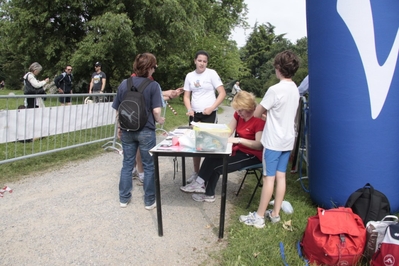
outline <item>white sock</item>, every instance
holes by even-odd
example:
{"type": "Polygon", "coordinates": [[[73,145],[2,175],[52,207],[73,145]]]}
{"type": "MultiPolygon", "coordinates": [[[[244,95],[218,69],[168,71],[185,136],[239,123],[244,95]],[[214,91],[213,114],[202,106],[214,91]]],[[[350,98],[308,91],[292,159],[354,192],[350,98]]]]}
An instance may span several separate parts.
{"type": "Polygon", "coordinates": [[[142,173],[137,174],[140,176],[138,177],[143,179],[144,177],[144,172],[142,173]]]}
{"type": "Polygon", "coordinates": [[[255,216],[258,218],[260,218],[264,219],[265,218],[260,216],[256,213],[258,212],[255,212],[255,216]]]}
{"type": "Polygon", "coordinates": [[[199,176],[196,178],[196,182],[202,185],[203,184],[206,182],[199,176]]]}

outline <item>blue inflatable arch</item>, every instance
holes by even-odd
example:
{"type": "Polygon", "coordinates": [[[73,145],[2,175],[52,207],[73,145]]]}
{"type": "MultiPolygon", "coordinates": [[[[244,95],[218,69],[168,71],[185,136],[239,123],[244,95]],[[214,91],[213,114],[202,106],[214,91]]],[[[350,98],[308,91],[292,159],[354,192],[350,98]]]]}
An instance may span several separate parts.
{"type": "Polygon", "coordinates": [[[393,212],[399,212],[399,69],[398,65],[399,43],[399,1],[395,0],[380,1],[376,0],[307,0],[307,20],[309,68],[309,145],[308,149],[309,163],[309,185],[311,199],[317,204],[324,207],[344,206],[350,194],[368,183],[388,197],[393,212]]]}

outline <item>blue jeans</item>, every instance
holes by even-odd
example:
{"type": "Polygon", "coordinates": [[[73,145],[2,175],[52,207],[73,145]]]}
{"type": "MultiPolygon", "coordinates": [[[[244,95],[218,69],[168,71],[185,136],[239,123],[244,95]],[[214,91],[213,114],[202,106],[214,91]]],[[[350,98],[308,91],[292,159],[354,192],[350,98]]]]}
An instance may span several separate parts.
{"type": "Polygon", "coordinates": [[[144,200],[145,206],[151,206],[155,201],[155,192],[154,169],[154,162],[152,157],[148,151],[156,145],[155,131],[146,129],[134,132],[128,131],[122,131],[121,142],[122,140],[123,154],[123,164],[120,177],[119,188],[120,203],[126,203],[131,197],[132,185],[133,187],[132,178],[132,173],[136,158],[137,149],[139,149],[141,154],[144,171],[144,181],[143,185],[144,191],[144,200]]]}

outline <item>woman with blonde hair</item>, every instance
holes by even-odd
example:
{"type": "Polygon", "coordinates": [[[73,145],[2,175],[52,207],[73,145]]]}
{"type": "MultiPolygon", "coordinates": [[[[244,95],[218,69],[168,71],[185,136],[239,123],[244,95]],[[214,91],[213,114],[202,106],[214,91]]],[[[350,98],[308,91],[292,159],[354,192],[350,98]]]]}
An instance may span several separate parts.
{"type": "MultiPolygon", "coordinates": [[[[265,123],[262,119],[254,117],[254,112],[257,105],[254,94],[244,91],[237,93],[232,102],[232,107],[236,110],[229,126],[231,133],[235,132],[234,136],[228,139],[228,143],[233,143],[232,154],[228,160],[228,173],[233,172],[245,167],[261,163],[262,159],[262,153],[263,147],[260,141],[265,123]]],[[[192,194],[193,200],[201,202],[215,202],[215,189],[220,176],[223,171],[223,158],[205,158],[201,166],[197,179],[191,183],[180,188],[183,192],[196,192],[205,194],[192,194]]]]}

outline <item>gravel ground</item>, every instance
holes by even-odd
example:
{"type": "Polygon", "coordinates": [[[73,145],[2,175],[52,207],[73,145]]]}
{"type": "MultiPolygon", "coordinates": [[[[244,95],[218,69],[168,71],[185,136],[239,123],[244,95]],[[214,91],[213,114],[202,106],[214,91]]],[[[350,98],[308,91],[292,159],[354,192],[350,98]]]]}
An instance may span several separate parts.
{"type": "MultiPolygon", "coordinates": [[[[144,209],[142,186],[135,179],[132,201],[127,208],[119,208],[118,186],[122,157],[116,153],[108,151],[101,155],[83,162],[71,163],[59,169],[54,170],[13,183],[5,184],[13,189],[13,193],[6,193],[0,200],[0,210],[2,214],[0,231],[2,238],[0,245],[0,265],[181,265],[218,265],[217,261],[212,258],[212,254],[225,247],[228,233],[227,229],[232,204],[236,199],[235,195],[242,175],[238,172],[230,174],[227,187],[227,198],[225,232],[223,241],[218,241],[221,181],[218,185],[215,203],[201,203],[191,200],[191,194],[180,192],[181,180],[181,162],[179,158],[179,171],[173,180],[173,158],[160,157],[162,206],[164,237],[158,237],[156,210],[148,211],[144,209]]],[[[233,108],[224,106],[225,112],[219,116],[219,123],[228,123],[232,116],[233,108]]],[[[186,162],[188,176],[192,171],[192,164],[189,158],[186,162]]]]}

